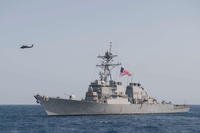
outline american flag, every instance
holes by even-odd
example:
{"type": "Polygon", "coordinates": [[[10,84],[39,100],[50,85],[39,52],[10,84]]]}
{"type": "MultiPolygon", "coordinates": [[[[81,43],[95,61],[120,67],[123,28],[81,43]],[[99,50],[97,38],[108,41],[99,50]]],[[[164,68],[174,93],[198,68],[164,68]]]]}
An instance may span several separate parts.
{"type": "Polygon", "coordinates": [[[124,75],[131,76],[133,75],[127,70],[126,70],[122,67],[121,66],[120,75],[121,76],[126,76],[124,75]]]}

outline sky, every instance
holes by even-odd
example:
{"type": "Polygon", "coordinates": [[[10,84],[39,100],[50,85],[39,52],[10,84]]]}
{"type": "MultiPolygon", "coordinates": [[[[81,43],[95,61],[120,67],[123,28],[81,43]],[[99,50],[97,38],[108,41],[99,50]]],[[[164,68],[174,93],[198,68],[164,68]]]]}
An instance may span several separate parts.
{"type": "MultiPolygon", "coordinates": [[[[109,48],[109,41],[113,41],[113,52],[119,55],[115,62],[121,62],[124,68],[130,71],[133,75],[132,82],[140,82],[150,95],[160,100],[172,101],[177,104],[200,104],[200,68],[200,0],[93,0],[17,0],[0,0],[0,99],[0,104],[35,104],[35,100],[33,96],[38,93],[42,95],[66,97],[70,94],[73,94],[80,98],[84,97],[90,83],[98,77],[98,70],[95,65],[100,61],[96,58],[99,54],[103,54],[109,48]],[[32,43],[36,45],[31,49],[18,49],[22,45],[32,44],[32,43]]],[[[112,74],[116,80],[129,81],[129,78],[119,78],[119,67],[112,74]]]]}

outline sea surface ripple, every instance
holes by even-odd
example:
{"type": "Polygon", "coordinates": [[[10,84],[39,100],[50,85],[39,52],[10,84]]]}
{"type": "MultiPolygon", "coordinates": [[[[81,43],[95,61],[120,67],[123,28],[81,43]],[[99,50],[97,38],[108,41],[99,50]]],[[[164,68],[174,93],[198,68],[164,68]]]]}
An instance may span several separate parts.
{"type": "Polygon", "coordinates": [[[100,133],[146,133],[200,133],[200,106],[192,106],[190,113],[171,114],[167,114],[133,115],[115,115],[81,116],[63,116],[55,117],[57,116],[49,117],[47,116],[41,106],[35,105],[0,105],[0,133],[100,133]]]}

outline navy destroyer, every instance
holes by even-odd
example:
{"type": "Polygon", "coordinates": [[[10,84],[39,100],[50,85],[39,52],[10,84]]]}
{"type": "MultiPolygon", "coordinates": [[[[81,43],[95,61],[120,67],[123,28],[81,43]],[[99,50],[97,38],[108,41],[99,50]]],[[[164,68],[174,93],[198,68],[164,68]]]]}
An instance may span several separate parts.
{"type": "MultiPolygon", "coordinates": [[[[113,80],[111,72],[115,67],[120,67],[122,63],[114,63],[114,59],[118,55],[114,55],[111,50],[111,45],[110,48],[103,56],[97,56],[102,62],[96,66],[102,69],[99,73],[99,79],[94,81],[89,85],[88,90],[85,95],[85,98],[80,100],[76,100],[72,94],[67,98],[54,97],[44,96],[38,94],[34,96],[39,104],[40,103],[43,108],[48,115],[99,115],[116,114],[114,115],[123,114],[143,114],[166,113],[179,113],[188,112],[191,108],[187,105],[175,105],[170,102],[164,102],[166,101],[159,102],[154,98],[148,95],[147,91],[142,87],[140,83],[129,83],[123,86],[122,82],[118,82],[113,80]]],[[[121,76],[131,76],[131,73],[126,70],[122,67],[121,68],[121,76]]]]}

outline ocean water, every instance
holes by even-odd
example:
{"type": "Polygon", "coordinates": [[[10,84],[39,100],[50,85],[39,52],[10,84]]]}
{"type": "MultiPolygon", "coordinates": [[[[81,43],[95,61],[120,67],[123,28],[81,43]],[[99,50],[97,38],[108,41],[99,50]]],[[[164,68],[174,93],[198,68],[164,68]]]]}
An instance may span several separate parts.
{"type": "Polygon", "coordinates": [[[139,115],[107,115],[99,116],[101,115],[95,116],[62,116],[56,117],[54,116],[48,117],[39,105],[2,105],[0,108],[0,133],[102,133],[162,133],[200,133],[200,106],[192,106],[190,113],[175,114],[171,114],[139,115]]]}

